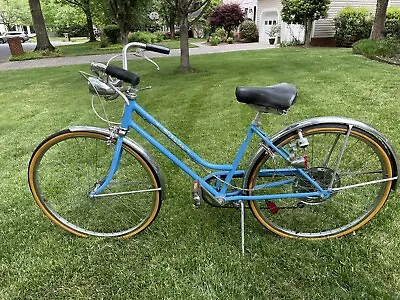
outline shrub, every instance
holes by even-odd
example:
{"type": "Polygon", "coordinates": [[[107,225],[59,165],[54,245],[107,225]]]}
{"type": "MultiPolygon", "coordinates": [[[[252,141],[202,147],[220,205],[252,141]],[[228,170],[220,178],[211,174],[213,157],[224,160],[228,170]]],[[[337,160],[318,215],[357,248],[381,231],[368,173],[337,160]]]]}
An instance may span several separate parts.
{"type": "Polygon", "coordinates": [[[166,39],[166,36],[164,32],[160,31],[157,31],[153,33],[156,35],[156,39],[155,42],[160,42],[166,39]]]}
{"type": "Polygon", "coordinates": [[[128,39],[129,42],[133,42],[150,43],[154,43],[158,41],[158,38],[156,34],[149,32],[144,32],[139,31],[129,34],[128,39]]]}
{"type": "Polygon", "coordinates": [[[241,23],[244,19],[244,13],[238,4],[223,4],[216,7],[214,11],[210,13],[209,17],[209,21],[212,27],[216,28],[217,27],[223,27],[229,35],[231,31],[241,23]]]}
{"type": "Polygon", "coordinates": [[[280,47],[289,47],[302,45],[302,43],[299,39],[295,38],[291,39],[293,40],[287,41],[281,41],[280,43],[280,47]]]}
{"type": "Polygon", "coordinates": [[[221,41],[220,37],[214,34],[213,34],[210,39],[210,42],[211,46],[217,46],[221,41]]]}
{"type": "Polygon", "coordinates": [[[338,16],[334,19],[335,25],[335,38],[337,46],[351,46],[354,42],[364,38],[368,38],[370,34],[372,26],[372,16],[371,11],[366,8],[361,7],[359,8],[351,7],[347,7],[339,12],[338,16]]]}
{"type": "Polygon", "coordinates": [[[383,57],[388,57],[390,58],[395,57],[400,54],[400,40],[393,38],[385,38],[387,39],[377,40],[363,39],[353,44],[352,51],[356,54],[361,54],[368,57],[374,57],[378,56],[383,57]]]}
{"type": "Polygon", "coordinates": [[[102,48],[107,48],[109,46],[109,42],[103,37],[101,37],[100,40],[99,47],[102,48]]]}
{"type": "Polygon", "coordinates": [[[103,32],[107,39],[107,41],[113,44],[117,44],[120,40],[120,31],[118,26],[116,25],[108,25],[103,28],[103,32]]]}
{"type": "Polygon", "coordinates": [[[388,37],[400,37],[400,8],[396,8],[392,7],[387,9],[385,25],[384,34],[388,37]]]}
{"type": "Polygon", "coordinates": [[[239,30],[241,40],[242,39],[246,42],[254,42],[258,41],[259,35],[257,27],[254,21],[248,20],[246,20],[241,24],[239,30]]]}
{"type": "Polygon", "coordinates": [[[234,38],[232,37],[228,37],[226,41],[228,44],[233,44],[234,38]]]}
{"type": "Polygon", "coordinates": [[[215,34],[220,38],[221,42],[225,42],[227,38],[227,33],[224,28],[218,28],[215,30],[215,34]]]}

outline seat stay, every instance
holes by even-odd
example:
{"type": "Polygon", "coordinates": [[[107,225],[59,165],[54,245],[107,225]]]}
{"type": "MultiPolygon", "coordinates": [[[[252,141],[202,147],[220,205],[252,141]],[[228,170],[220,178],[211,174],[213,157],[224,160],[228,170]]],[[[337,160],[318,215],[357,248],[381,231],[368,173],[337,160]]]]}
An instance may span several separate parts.
{"type": "MultiPolygon", "coordinates": [[[[285,160],[289,163],[289,156],[286,150],[285,149],[281,149],[274,145],[272,141],[267,137],[267,135],[256,126],[255,125],[251,125],[256,134],[260,136],[265,143],[277,153],[285,160]]],[[[327,196],[329,193],[325,190],[314,180],[302,169],[300,168],[296,168],[296,171],[299,173],[311,183],[320,193],[325,193],[327,196]]]]}

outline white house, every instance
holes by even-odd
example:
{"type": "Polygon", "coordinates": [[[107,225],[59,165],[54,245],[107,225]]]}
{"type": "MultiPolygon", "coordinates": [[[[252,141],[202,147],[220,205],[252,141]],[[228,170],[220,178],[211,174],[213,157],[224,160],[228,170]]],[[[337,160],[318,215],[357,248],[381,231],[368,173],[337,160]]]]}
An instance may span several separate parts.
{"type": "MultiPolygon", "coordinates": [[[[259,38],[261,42],[267,41],[269,37],[268,33],[272,25],[277,24],[282,26],[280,35],[281,41],[290,41],[295,39],[304,40],[304,32],[300,25],[289,25],[283,22],[282,21],[280,12],[282,8],[281,0],[258,0],[257,6],[258,12],[256,22],[259,29],[259,38]]],[[[370,8],[374,13],[376,6],[376,0],[331,0],[331,2],[327,18],[315,21],[313,25],[312,38],[312,43],[315,45],[327,45],[332,44],[335,31],[334,26],[334,19],[342,9],[349,6],[358,7],[365,7],[370,8]]],[[[400,7],[400,0],[389,0],[389,7],[400,7]]]]}
{"type": "MultiPolygon", "coordinates": [[[[247,17],[255,21],[259,30],[259,42],[267,42],[269,38],[269,34],[270,30],[273,25],[281,25],[281,31],[278,35],[281,41],[291,41],[295,39],[302,41],[304,40],[304,31],[301,25],[290,25],[281,21],[281,12],[282,7],[281,0],[223,0],[223,3],[238,3],[246,13],[247,17]]],[[[333,37],[335,32],[334,25],[334,19],[342,9],[349,6],[370,8],[374,13],[376,6],[376,0],[331,0],[330,7],[328,13],[328,17],[314,22],[312,34],[312,43],[315,45],[330,45],[334,43],[333,37]]],[[[388,7],[400,7],[400,0],[389,0],[388,7]]]]}

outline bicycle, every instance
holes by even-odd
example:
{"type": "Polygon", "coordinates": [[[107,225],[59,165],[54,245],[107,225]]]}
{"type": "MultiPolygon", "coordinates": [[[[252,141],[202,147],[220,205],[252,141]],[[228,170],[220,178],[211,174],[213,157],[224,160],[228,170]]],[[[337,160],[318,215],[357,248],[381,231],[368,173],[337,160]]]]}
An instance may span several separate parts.
{"type": "Polygon", "coordinates": [[[121,96],[125,102],[121,123],[107,128],[76,126],[57,132],[43,140],[33,152],[28,169],[29,187],[38,205],[51,221],[77,236],[129,237],[139,233],[149,226],[156,217],[165,194],[165,188],[163,176],[157,163],[144,148],[127,136],[128,130],[133,130],[194,179],[193,199],[198,206],[204,201],[215,207],[237,207],[241,213],[242,252],[244,252],[244,215],[245,201],[255,217],[264,227],[281,236],[294,238],[323,239],[339,237],[358,229],[374,217],[386,202],[390,192],[396,188],[398,176],[398,162],[394,149],[384,135],[362,122],[340,117],[320,117],[307,120],[291,125],[270,137],[260,129],[260,118],[265,113],[286,114],[297,98],[297,90],[292,84],[282,83],[266,87],[236,87],[236,97],[238,101],[247,104],[256,110],[256,115],[249,126],[245,138],[231,164],[216,164],[205,161],[141,107],[137,101],[137,94],[143,89],[137,87],[140,81],[139,75],[128,71],[127,57],[129,48],[136,48],[135,54],[158,66],[155,62],[145,55],[145,50],[169,55],[169,48],[149,44],[128,43],[122,51],[123,68],[109,64],[91,63],[91,69],[94,75],[86,76],[91,94],[111,100],[121,96]],[[169,139],[181,151],[202,167],[212,171],[203,178],[190,168],[133,120],[134,113],[169,139]],[[259,147],[245,170],[237,169],[253,136],[261,140],[259,147]],[[238,179],[241,183],[234,185],[238,179]]]}

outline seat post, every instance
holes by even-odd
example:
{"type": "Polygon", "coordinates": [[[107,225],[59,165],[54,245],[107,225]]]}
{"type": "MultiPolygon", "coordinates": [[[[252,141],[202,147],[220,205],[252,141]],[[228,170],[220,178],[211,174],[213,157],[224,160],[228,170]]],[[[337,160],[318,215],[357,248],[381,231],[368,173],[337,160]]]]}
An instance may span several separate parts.
{"type": "Polygon", "coordinates": [[[261,121],[260,120],[262,112],[258,111],[255,117],[252,122],[252,126],[253,125],[257,127],[260,125],[261,125],[261,121]]]}

